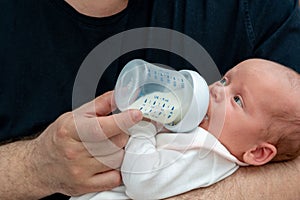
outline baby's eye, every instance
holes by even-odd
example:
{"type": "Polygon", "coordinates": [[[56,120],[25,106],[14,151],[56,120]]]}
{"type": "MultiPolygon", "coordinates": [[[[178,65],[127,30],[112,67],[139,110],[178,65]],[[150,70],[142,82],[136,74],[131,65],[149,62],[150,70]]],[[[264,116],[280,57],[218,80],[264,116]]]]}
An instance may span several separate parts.
{"type": "Polygon", "coordinates": [[[224,76],[220,81],[220,83],[224,86],[226,86],[227,82],[226,78],[224,76]]]}
{"type": "Polygon", "coordinates": [[[238,96],[234,96],[234,100],[239,106],[243,107],[243,103],[240,97],[238,96]]]}

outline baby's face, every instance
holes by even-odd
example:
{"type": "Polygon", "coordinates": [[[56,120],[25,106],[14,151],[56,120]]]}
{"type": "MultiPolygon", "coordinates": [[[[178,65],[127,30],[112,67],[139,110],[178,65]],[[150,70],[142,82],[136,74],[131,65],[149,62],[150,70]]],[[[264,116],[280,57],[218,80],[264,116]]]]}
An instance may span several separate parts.
{"type": "Polygon", "coordinates": [[[265,130],[270,118],[271,109],[276,109],[276,106],[281,106],[287,104],[283,101],[284,95],[288,95],[287,84],[271,71],[272,69],[271,65],[274,64],[267,61],[253,59],[240,63],[229,71],[225,75],[221,80],[210,85],[210,103],[207,115],[208,119],[203,121],[200,126],[208,130],[219,139],[221,143],[227,147],[231,153],[241,160],[243,153],[254,145],[264,141],[265,136],[261,133],[265,130]]]}

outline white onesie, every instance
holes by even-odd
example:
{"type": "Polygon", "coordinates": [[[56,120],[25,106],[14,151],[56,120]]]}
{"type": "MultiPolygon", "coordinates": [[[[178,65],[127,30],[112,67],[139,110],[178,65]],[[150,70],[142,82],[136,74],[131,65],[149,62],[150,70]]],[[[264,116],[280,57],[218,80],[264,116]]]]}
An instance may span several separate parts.
{"type": "Polygon", "coordinates": [[[110,191],[86,194],[78,197],[72,197],[71,200],[130,199],[161,199],[180,194],[194,189],[211,185],[225,178],[233,173],[238,169],[239,165],[246,165],[234,157],[215,137],[205,130],[199,127],[188,133],[164,133],[156,134],[156,127],[151,123],[142,121],[129,130],[131,136],[125,148],[126,152],[121,168],[123,181],[124,185],[116,188],[110,191]]]}

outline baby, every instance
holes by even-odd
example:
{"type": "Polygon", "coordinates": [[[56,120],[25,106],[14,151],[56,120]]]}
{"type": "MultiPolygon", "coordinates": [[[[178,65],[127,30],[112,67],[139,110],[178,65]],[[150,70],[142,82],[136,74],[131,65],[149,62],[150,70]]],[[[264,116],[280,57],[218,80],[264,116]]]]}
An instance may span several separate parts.
{"type": "Polygon", "coordinates": [[[241,63],[229,71],[225,75],[220,81],[215,83],[210,86],[210,104],[208,114],[208,120],[205,120],[199,125],[218,138],[221,143],[238,159],[251,165],[261,165],[271,161],[279,161],[292,159],[298,156],[300,151],[300,75],[290,69],[270,61],[258,59],[252,59],[241,63]],[[215,128],[219,126],[213,125],[224,115],[225,122],[219,135],[215,128]],[[219,113],[223,109],[222,114],[219,113]]]}
{"type": "Polygon", "coordinates": [[[300,75],[292,70],[274,62],[260,59],[250,59],[239,64],[226,73],[221,80],[209,86],[210,92],[210,103],[206,117],[196,129],[189,133],[158,133],[155,125],[149,122],[143,121],[133,127],[129,131],[131,136],[126,147],[126,152],[121,169],[124,185],[111,191],[87,194],[80,197],[72,198],[80,200],[89,199],[161,199],[176,195],[201,187],[206,187],[227,177],[236,171],[239,166],[252,165],[262,165],[272,161],[281,161],[296,158],[300,153],[300,75]]]}

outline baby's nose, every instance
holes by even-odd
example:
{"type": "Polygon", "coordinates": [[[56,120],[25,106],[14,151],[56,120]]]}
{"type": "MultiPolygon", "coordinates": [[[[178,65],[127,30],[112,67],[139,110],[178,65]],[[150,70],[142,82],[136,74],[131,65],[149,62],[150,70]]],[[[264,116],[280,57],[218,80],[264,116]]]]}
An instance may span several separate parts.
{"type": "Polygon", "coordinates": [[[218,83],[214,83],[210,88],[210,94],[212,99],[216,102],[222,102],[224,100],[225,96],[225,88],[221,83],[217,82],[218,83]]]}

